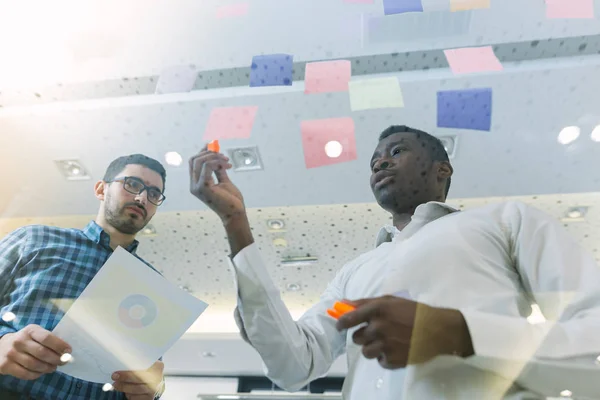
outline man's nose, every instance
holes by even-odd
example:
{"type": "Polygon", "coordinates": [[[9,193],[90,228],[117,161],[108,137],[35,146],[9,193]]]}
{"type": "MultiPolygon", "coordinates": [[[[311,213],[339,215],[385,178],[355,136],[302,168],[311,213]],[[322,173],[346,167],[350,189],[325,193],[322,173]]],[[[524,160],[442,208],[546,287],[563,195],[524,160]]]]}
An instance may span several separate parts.
{"type": "Polygon", "coordinates": [[[381,161],[377,161],[374,167],[374,172],[377,172],[381,170],[388,169],[390,165],[390,164],[388,161],[384,160],[379,160],[381,161]]]}
{"type": "Polygon", "coordinates": [[[144,206],[147,204],[147,191],[143,191],[135,196],[135,201],[140,204],[144,206]]]}

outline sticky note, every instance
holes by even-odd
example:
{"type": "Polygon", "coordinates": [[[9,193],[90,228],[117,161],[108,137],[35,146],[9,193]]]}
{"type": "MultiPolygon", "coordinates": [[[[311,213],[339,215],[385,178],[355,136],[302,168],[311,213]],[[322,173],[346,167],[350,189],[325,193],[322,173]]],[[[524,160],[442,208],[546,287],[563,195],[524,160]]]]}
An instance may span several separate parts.
{"type": "Polygon", "coordinates": [[[218,140],[212,140],[212,141],[208,143],[207,148],[208,151],[210,151],[218,153],[220,150],[220,145],[218,140]]]}
{"type": "Polygon", "coordinates": [[[191,91],[193,88],[198,75],[196,68],[191,66],[174,66],[165,69],[160,73],[155,91],[156,94],[179,93],[183,93],[191,91]]]}
{"type": "Polygon", "coordinates": [[[489,131],[491,127],[492,101],[492,88],[478,88],[476,89],[441,91],[437,93],[437,123],[438,127],[489,131]]]}
{"type": "Polygon", "coordinates": [[[248,138],[250,137],[252,129],[258,108],[257,106],[248,106],[246,107],[230,107],[212,108],[210,116],[205,131],[203,140],[208,141],[219,139],[248,138]]]}
{"type": "Polygon", "coordinates": [[[404,103],[402,93],[398,79],[395,77],[383,78],[353,81],[349,82],[349,91],[351,107],[352,111],[382,108],[404,107],[404,103]]]}
{"type": "Polygon", "coordinates": [[[384,10],[385,15],[399,14],[413,12],[423,12],[423,6],[421,0],[383,0],[384,10]]]}
{"type": "Polygon", "coordinates": [[[332,119],[326,119],[303,121],[301,124],[301,132],[305,163],[307,168],[314,168],[351,161],[357,158],[355,135],[355,125],[352,118],[334,118],[332,119]]]}
{"type": "Polygon", "coordinates": [[[305,81],[305,93],[309,94],[312,93],[339,92],[348,91],[348,86],[351,76],[351,62],[347,60],[341,60],[339,61],[315,62],[306,64],[305,81]]]}
{"type": "Polygon", "coordinates": [[[453,72],[458,75],[479,72],[501,71],[504,68],[496,56],[491,46],[481,47],[463,48],[447,50],[444,51],[448,62],[453,72]]]}
{"type": "Polygon", "coordinates": [[[546,0],[546,16],[550,19],[590,19],[594,18],[594,4],[593,0],[546,0]]]}
{"type": "Polygon", "coordinates": [[[271,86],[292,86],[293,62],[293,56],[284,54],[273,54],[269,55],[254,56],[252,62],[250,76],[250,87],[271,86]]]}
{"type": "Polygon", "coordinates": [[[242,16],[247,14],[249,9],[249,3],[236,3],[238,4],[233,4],[221,6],[217,9],[216,15],[218,19],[228,18],[242,16]]]}
{"type": "Polygon", "coordinates": [[[450,10],[454,12],[457,11],[463,11],[475,9],[481,9],[490,8],[490,4],[491,0],[450,0],[450,10]]]}

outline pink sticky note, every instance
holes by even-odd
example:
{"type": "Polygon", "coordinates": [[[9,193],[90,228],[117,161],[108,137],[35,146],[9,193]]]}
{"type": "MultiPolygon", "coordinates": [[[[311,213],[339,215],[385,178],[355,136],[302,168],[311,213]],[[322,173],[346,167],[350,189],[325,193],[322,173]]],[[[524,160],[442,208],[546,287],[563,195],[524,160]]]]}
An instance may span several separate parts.
{"type": "Polygon", "coordinates": [[[355,126],[352,118],[335,118],[331,119],[326,119],[303,121],[301,124],[301,130],[303,149],[307,169],[346,162],[357,159],[355,136],[355,126]]]}
{"type": "Polygon", "coordinates": [[[454,49],[444,51],[451,69],[456,74],[465,74],[478,72],[499,71],[504,70],[502,65],[496,56],[491,46],[486,46],[484,47],[478,47],[454,49]]]}
{"type": "Polygon", "coordinates": [[[546,0],[546,14],[548,19],[590,19],[594,18],[594,4],[593,0],[546,0]]]}
{"type": "Polygon", "coordinates": [[[249,106],[247,107],[231,107],[213,108],[210,115],[203,138],[204,141],[208,141],[218,139],[249,138],[251,134],[252,129],[258,108],[258,106],[249,106]]]}
{"type": "Polygon", "coordinates": [[[249,9],[249,3],[239,3],[235,4],[220,6],[217,10],[217,18],[220,19],[225,18],[242,16],[247,14],[249,9]]]}
{"type": "Polygon", "coordinates": [[[314,93],[339,92],[348,91],[348,86],[351,76],[351,62],[347,60],[342,60],[338,61],[316,62],[306,64],[305,81],[305,93],[314,93]]]}

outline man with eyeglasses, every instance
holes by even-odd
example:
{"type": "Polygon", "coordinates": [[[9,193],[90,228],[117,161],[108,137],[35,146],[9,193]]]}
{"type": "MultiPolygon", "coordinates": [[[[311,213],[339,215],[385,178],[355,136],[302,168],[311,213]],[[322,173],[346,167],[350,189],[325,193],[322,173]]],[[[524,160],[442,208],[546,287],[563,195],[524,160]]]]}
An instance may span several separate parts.
{"type": "Polygon", "coordinates": [[[159,397],[164,390],[163,363],[159,360],[146,371],[117,371],[114,376],[113,391],[104,391],[102,384],[83,381],[57,372],[57,366],[64,365],[60,358],[71,351],[69,344],[50,333],[64,314],[51,304],[53,299],[76,299],[90,282],[115,249],[120,246],[136,256],[138,244],[135,237],[149,222],[165,199],[164,193],[166,172],[160,162],[138,153],[116,159],[109,166],[102,180],[94,185],[95,196],[101,203],[96,219],[82,229],[66,229],[38,225],[19,228],[0,241],[0,400],[14,399],[127,400],[151,400],[159,397]]]}

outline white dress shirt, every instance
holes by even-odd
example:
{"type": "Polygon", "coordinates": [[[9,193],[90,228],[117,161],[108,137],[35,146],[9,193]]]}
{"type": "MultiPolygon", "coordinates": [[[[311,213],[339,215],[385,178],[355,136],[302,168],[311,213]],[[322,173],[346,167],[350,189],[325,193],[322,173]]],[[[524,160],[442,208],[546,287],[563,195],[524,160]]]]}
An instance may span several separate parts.
{"type": "Polygon", "coordinates": [[[600,399],[600,366],[595,363],[600,353],[600,271],[591,255],[586,252],[567,234],[559,223],[536,209],[517,202],[502,203],[462,212],[442,203],[431,202],[418,207],[410,223],[401,231],[387,226],[379,233],[376,248],[345,265],[331,282],[319,301],[297,321],[293,320],[269,275],[256,245],[248,246],[232,259],[239,299],[235,315],[243,337],[261,354],[267,376],[282,388],[293,391],[326,374],[336,358],[347,352],[348,371],[343,390],[344,399],[354,400],[489,399],[539,399],[558,396],[567,389],[575,399],[600,399]],[[472,338],[475,355],[464,359],[453,356],[441,356],[425,364],[394,370],[385,370],[374,360],[367,360],[352,340],[353,329],[346,332],[337,332],[334,319],[325,312],[336,300],[368,298],[406,291],[417,301],[433,306],[458,309],[463,313],[472,338]],[[527,320],[532,304],[538,303],[547,321],[533,326],[527,320]]]}

